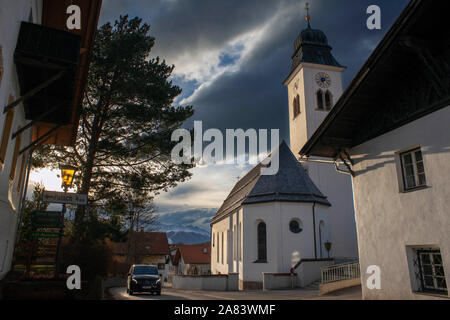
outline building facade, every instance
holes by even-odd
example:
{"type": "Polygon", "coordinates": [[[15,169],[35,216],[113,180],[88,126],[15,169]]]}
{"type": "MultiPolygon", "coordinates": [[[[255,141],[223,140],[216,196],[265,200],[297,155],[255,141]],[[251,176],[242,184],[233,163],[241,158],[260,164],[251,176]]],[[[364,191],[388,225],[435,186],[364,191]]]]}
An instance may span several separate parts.
{"type": "Polygon", "coordinates": [[[183,244],[177,245],[177,251],[174,257],[174,261],[173,262],[176,267],[176,275],[211,275],[211,244],[209,243],[202,244],[184,245],[183,244]]]}
{"type": "Polygon", "coordinates": [[[165,280],[167,278],[169,259],[170,261],[170,255],[168,239],[166,233],[162,232],[145,232],[143,231],[137,232],[132,231],[128,236],[128,240],[123,243],[113,243],[113,264],[112,269],[117,273],[126,273],[132,264],[145,264],[157,266],[161,277],[165,280]]]}
{"type": "Polygon", "coordinates": [[[83,91],[87,75],[91,49],[101,7],[102,0],[77,0],[68,2],[56,0],[23,0],[11,1],[1,0],[0,5],[0,98],[0,130],[1,134],[0,149],[0,280],[8,273],[11,268],[18,228],[20,224],[21,207],[25,197],[29,171],[30,155],[34,147],[45,143],[66,146],[72,145],[77,131],[83,91]],[[77,5],[81,12],[81,23],[79,29],[69,30],[66,23],[68,18],[67,9],[71,5],[77,5]]]}
{"type": "Polygon", "coordinates": [[[19,81],[14,60],[14,54],[22,21],[40,24],[42,20],[42,1],[8,1],[6,9],[6,1],[2,1],[0,13],[0,57],[0,104],[1,108],[0,117],[1,142],[0,157],[0,279],[2,279],[10,269],[14,250],[18,220],[28,165],[28,151],[19,156],[20,149],[30,144],[32,137],[30,132],[26,132],[17,139],[11,139],[12,134],[27,124],[23,104],[7,113],[3,114],[3,108],[21,96],[19,81]]]}
{"type": "MultiPolygon", "coordinates": [[[[289,107],[290,145],[292,152],[296,155],[316,130],[333,108],[335,103],[342,94],[342,74],[346,68],[340,65],[333,56],[326,36],[322,31],[311,28],[309,15],[307,18],[308,24],[306,29],[302,31],[295,41],[291,72],[284,83],[288,89],[289,107]]],[[[327,197],[331,204],[329,217],[330,241],[332,246],[331,253],[333,257],[344,259],[354,259],[358,256],[357,241],[351,178],[337,172],[333,166],[319,162],[321,158],[310,157],[309,161],[302,164],[315,184],[327,197]]],[[[323,241],[318,249],[320,258],[325,258],[325,249],[323,241]]]]}
{"type": "Polygon", "coordinates": [[[317,156],[335,159],[341,156],[347,161],[348,173],[353,174],[353,181],[363,292],[364,299],[449,299],[448,286],[450,279],[450,224],[448,200],[450,196],[450,76],[450,31],[445,22],[445,4],[440,1],[425,1],[417,0],[410,3],[368,60],[328,117],[300,152],[304,157],[317,156]]]}
{"type": "Polygon", "coordinates": [[[286,274],[302,260],[315,260],[319,259],[320,245],[330,239],[329,218],[330,204],[326,197],[314,184],[302,166],[297,160],[285,142],[282,142],[278,149],[274,151],[273,156],[278,156],[280,165],[278,173],[272,176],[261,175],[261,165],[257,166],[238,182],[225,201],[212,221],[211,262],[212,274],[239,274],[239,286],[240,290],[251,289],[263,289],[263,273],[282,273],[286,274]]]}

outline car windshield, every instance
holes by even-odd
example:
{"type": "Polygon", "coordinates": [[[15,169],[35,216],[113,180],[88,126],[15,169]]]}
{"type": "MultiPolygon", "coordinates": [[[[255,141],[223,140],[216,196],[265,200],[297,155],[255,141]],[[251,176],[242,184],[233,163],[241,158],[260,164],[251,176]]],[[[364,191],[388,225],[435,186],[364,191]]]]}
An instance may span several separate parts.
{"type": "Polygon", "coordinates": [[[156,267],[150,266],[135,266],[134,269],[133,274],[136,275],[158,275],[158,271],[156,267]]]}

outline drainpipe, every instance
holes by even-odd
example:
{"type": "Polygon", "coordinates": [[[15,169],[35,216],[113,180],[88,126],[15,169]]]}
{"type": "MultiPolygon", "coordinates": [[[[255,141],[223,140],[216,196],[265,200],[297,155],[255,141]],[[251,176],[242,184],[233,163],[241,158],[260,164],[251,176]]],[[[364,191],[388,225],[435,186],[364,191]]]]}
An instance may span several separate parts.
{"type": "Polygon", "coordinates": [[[313,219],[313,226],[314,244],[314,254],[316,260],[317,258],[317,251],[316,234],[316,229],[315,214],[315,210],[316,202],[314,202],[313,205],[312,209],[313,219]]]}

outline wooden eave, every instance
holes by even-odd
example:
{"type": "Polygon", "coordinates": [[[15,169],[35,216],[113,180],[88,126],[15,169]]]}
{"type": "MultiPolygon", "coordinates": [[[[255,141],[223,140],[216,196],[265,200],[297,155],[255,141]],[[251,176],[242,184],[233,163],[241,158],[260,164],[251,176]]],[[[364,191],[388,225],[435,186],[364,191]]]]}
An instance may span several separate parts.
{"type": "MultiPolygon", "coordinates": [[[[75,89],[73,102],[70,112],[70,124],[62,126],[48,139],[42,143],[53,144],[63,146],[72,146],[75,142],[78,128],[83,96],[87,78],[92,48],[101,8],[102,0],[44,0],[43,4],[42,25],[52,28],[67,31],[81,36],[81,40],[80,59],[76,75],[75,89]],[[78,5],[81,10],[81,30],[68,30],[66,24],[68,16],[66,12],[68,5],[78,5]]],[[[34,124],[33,137],[34,142],[41,136],[56,126],[55,124],[39,122],[34,124]]]]}

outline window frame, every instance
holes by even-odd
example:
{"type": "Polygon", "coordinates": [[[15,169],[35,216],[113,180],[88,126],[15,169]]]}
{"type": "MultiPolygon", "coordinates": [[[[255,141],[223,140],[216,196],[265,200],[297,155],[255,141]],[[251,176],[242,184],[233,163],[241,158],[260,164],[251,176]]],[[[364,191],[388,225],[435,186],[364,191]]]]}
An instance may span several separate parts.
{"type": "Polygon", "coordinates": [[[10,183],[13,183],[15,179],[16,175],[17,168],[17,164],[19,159],[19,154],[22,142],[22,138],[21,134],[20,134],[16,136],[12,162],[11,163],[11,167],[10,171],[9,178],[10,183]]]}
{"type": "Polygon", "coordinates": [[[289,231],[292,233],[297,235],[302,233],[303,231],[302,222],[297,219],[291,219],[289,222],[289,231]],[[297,223],[299,229],[293,230],[292,225],[293,223],[297,223]]]}
{"type": "Polygon", "coordinates": [[[420,289],[419,293],[431,293],[444,295],[448,295],[448,286],[446,280],[445,270],[442,257],[441,250],[439,249],[421,249],[416,251],[416,256],[418,263],[418,268],[420,284],[420,289]],[[436,267],[434,261],[434,255],[439,255],[441,260],[441,264],[437,264],[443,269],[443,276],[436,276],[436,267]],[[431,263],[425,265],[430,265],[432,273],[429,275],[425,274],[424,265],[422,255],[428,255],[431,263]],[[426,285],[424,277],[432,277],[434,285],[433,287],[426,285]],[[436,278],[443,278],[446,288],[442,288],[438,287],[436,278]]]}
{"type": "Polygon", "coordinates": [[[402,187],[402,191],[407,192],[425,188],[427,187],[427,180],[425,167],[425,163],[422,150],[420,147],[418,147],[399,153],[400,166],[401,172],[402,187]],[[414,186],[409,186],[407,181],[408,177],[413,177],[407,175],[406,168],[407,165],[405,161],[405,157],[410,155],[412,159],[412,163],[414,182],[414,186]],[[422,163],[423,168],[423,172],[419,173],[418,168],[418,163],[422,163]],[[423,173],[424,179],[424,184],[419,184],[420,177],[423,173]],[[421,156],[421,160],[417,162],[416,154],[420,152],[421,156]]]}
{"type": "MultiPolygon", "coordinates": [[[[15,115],[14,108],[12,108],[6,113],[3,124],[3,129],[0,144],[0,169],[3,170],[6,160],[10,137],[15,115]]],[[[14,97],[10,96],[8,102],[8,103],[12,103],[14,101],[14,97]]]]}

